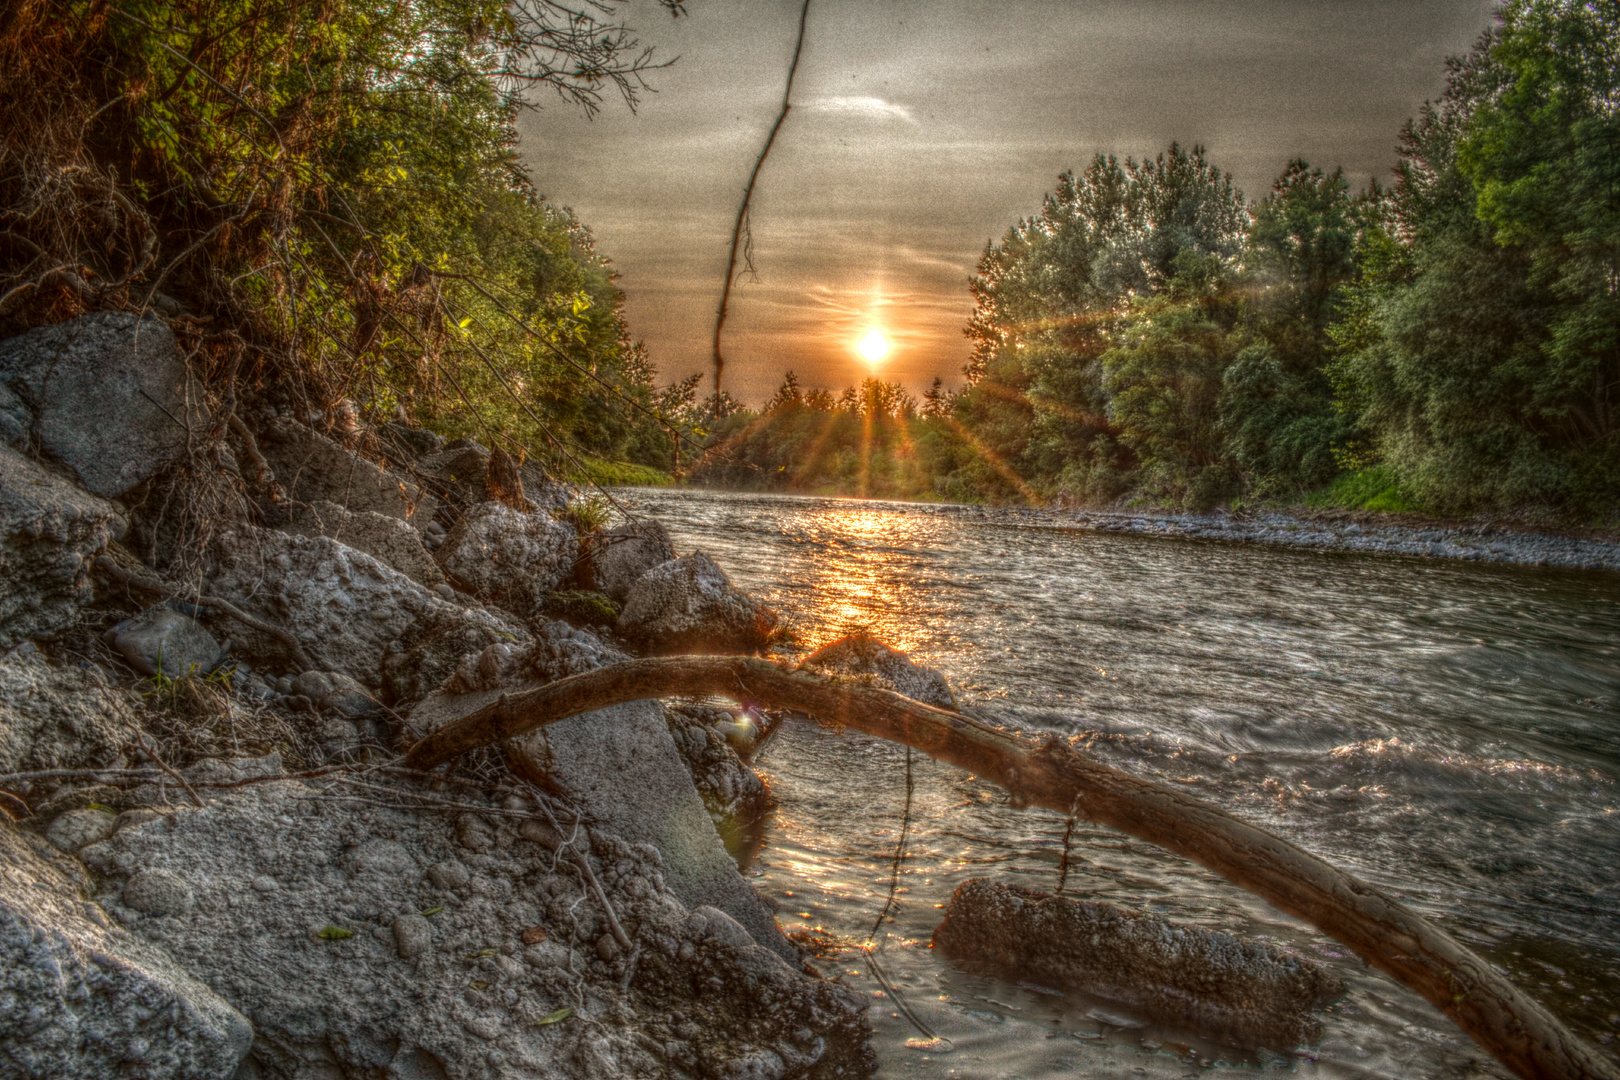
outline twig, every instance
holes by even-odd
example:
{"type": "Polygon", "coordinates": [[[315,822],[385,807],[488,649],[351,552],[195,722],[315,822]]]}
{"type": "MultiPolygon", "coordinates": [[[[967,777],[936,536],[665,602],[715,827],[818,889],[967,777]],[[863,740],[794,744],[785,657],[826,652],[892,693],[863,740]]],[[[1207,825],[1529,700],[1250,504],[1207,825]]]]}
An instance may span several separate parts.
{"type": "Polygon", "coordinates": [[[177,782],[186,790],[197,806],[202,807],[206,805],[194,787],[179,773],[162,760],[157,754],[155,749],[148,744],[144,734],[137,734],[137,745],[163,772],[167,774],[177,782]]]}
{"type": "MultiPolygon", "coordinates": [[[[302,672],[317,670],[317,666],[310,658],[298,640],[290,631],[245,612],[229,602],[219,598],[199,593],[189,602],[218,611],[254,629],[274,637],[286,645],[302,672]]],[[[170,597],[179,597],[181,591],[158,579],[126,570],[106,555],[99,555],[94,561],[95,566],[123,584],[138,587],[170,597]]]]}
{"type": "Polygon", "coordinates": [[[790,101],[793,84],[804,41],[808,10],[810,0],[804,0],[801,10],[797,38],[779,114],[755,163],[747,184],[738,213],[731,243],[727,274],[717,313],[713,341],[714,391],[719,394],[724,363],[721,347],[722,330],[727,316],[729,297],[735,275],[739,242],[749,213],[752,194],[760,171],[791,108],[790,101]]]}

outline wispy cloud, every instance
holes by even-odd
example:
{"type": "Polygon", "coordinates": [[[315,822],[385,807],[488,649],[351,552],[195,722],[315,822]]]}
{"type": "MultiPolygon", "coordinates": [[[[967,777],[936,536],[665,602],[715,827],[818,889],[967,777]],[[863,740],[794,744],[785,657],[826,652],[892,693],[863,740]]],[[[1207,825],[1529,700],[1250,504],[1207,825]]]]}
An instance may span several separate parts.
{"type": "Polygon", "coordinates": [[[915,121],[909,108],[877,97],[831,97],[811,100],[798,107],[820,112],[848,114],[879,119],[892,118],[911,123],[915,121]]]}

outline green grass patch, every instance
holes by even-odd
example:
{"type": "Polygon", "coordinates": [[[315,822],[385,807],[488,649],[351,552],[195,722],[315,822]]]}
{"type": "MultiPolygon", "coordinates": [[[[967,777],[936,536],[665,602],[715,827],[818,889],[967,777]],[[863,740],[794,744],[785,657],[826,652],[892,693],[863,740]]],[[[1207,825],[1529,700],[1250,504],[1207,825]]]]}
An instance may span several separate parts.
{"type": "Polygon", "coordinates": [[[1393,472],[1384,465],[1341,474],[1327,487],[1306,497],[1306,504],[1323,507],[1342,507],[1348,509],[1390,513],[1414,511],[1420,508],[1402,493],[1393,472]]]}
{"type": "Polygon", "coordinates": [[[648,466],[625,462],[616,462],[597,459],[587,459],[583,464],[583,468],[570,477],[570,481],[577,484],[590,483],[605,487],[622,486],[639,486],[662,487],[674,485],[674,478],[664,471],[648,466]]]}

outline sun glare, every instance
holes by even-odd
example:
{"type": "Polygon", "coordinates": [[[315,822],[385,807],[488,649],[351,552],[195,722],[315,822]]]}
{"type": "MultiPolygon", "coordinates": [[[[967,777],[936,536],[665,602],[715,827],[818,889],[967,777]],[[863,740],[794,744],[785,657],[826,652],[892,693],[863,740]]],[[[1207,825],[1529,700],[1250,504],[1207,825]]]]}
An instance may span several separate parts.
{"type": "Polygon", "coordinates": [[[889,351],[889,343],[879,330],[873,329],[862,338],[858,346],[858,352],[870,363],[876,363],[885,357],[889,351]]]}

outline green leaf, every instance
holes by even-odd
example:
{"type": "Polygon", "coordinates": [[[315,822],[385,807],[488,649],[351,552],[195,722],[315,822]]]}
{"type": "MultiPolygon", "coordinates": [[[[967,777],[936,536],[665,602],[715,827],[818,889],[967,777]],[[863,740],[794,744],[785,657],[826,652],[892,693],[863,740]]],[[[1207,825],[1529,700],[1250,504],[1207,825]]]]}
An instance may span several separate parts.
{"type": "Polygon", "coordinates": [[[486,948],[467,955],[466,960],[473,960],[481,958],[494,956],[498,954],[497,948],[486,948]]]}
{"type": "Polygon", "coordinates": [[[421,912],[424,917],[431,917],[445,910],[446,905],[441,904],[421,912]]]}
{"type": "Polygon", "coordinates": [[[536,1021],[535,1026],[545,1026],[558,1023],[566,1019],[571,1016],[574,1010],[570,1007],[563,1007],[536,1021]]]}
{"type": "Polygon", "coordinates": [[[321,939],[331,941],[348,939],[354,936],[352,930],[334,925],[328,925],[320,931],[318,935],[321,939]]]}

